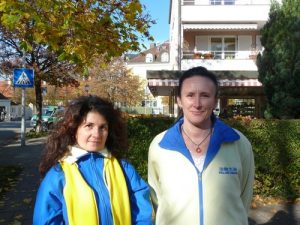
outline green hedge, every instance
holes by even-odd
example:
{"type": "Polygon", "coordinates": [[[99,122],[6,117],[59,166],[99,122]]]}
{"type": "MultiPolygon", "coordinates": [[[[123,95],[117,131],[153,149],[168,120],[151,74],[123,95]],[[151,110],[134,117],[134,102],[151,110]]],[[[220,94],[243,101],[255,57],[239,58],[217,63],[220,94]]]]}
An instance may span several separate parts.
{"type": "Polygon", "coordinates": [[[174,121],[173,119],[163,117],[161,118],[132,118],[128,119],[128,124],[127,122],[130,146],[128,158],[145,180],[147,180],[147,169],[148,149],[151,142],[154,137],[161,132],[169,128],[174,121]]]}
{"type": "Polygon", "coordinates": [[[254,193],[265,196],[281,197],[287,199],[294,199],[300,196],[300,120],[254,120],[246,122],[242,120],[229,120],[228,123],[242,132],[246,135],[252,144],[254,153],[256,169],[255,180],[254,193]]]}
{"type": "MultiPolygon", "coordinates": [[[[292,199],[300,197],[300,120],[254,120],[232,119],[225,122],[244,133],[248,138],[252,144],[255,158],[256,172],[254,190],[254,194],[265,196],[279,197],[287,199],[292,199]]],[[[128,157],[130,162],[134,165],[140,174],[146,179],[147,175],[147,163],[148,149],[151,142],[155,135],[168,128],[174,123],[174,119],[166,118],[130,118],[128,121],[128,126],[130,145],[130,149],[128,157]]]]}

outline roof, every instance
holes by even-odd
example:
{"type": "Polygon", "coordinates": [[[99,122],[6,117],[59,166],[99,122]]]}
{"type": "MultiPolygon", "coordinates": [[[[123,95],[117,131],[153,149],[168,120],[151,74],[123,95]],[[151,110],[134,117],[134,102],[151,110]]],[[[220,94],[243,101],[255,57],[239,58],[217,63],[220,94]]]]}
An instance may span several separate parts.
{"type": "Polygon", "coordinates": [[[7,80],[0,80],[0,93],[9,99],[10,98],[12,98],[14,93],[13,87],[11,85],[7,80]]]}
{"type": "Polygon", "coordinates": [[[10,100],[2,94],[0,92],[0,99],[3,100],[10,100]]]}
{"type": "Polygon", "coordinates": [[[152,43],[150,46],[150,48],[142,52],[131,58],[126,62],[131,63],[135,63],[139,62],[141,63],[145,63],[146,56],[149,52],[150,53],[154,56],[153,61],[153,63],[157,62],[161,62],[161,56],[163,52],[165,52],[169,53],[169,43],[167,40],[165,43],[159,44],[152,43]]]}

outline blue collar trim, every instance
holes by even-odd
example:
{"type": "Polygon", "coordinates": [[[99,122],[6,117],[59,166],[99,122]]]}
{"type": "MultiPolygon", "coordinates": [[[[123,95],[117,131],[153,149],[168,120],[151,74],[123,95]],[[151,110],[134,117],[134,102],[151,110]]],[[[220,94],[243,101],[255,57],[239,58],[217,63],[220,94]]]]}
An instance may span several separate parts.
{"type": "MultiPolygon", "coordinates": [[[[223,143],[228,143],[236,141],[240,139],[239,134],[232,128],[217,118],[213,118],[213,132],[210,141],[204,165],[204,169],[215,156],[223,143]]],[[[159,144],[160,147],[168,150],[180,152],[182,154],[192,162],[193,160],[189,151],[186,146],[181,133],[181,126],[184,120],[181,118],[170,128],[166,132],[159,144]]]]}

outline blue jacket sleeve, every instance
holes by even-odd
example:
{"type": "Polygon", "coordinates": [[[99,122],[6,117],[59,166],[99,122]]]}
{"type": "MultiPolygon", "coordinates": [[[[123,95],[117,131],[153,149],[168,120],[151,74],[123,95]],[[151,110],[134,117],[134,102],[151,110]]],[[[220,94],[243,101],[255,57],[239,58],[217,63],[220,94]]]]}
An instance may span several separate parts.
{"type": "Polygon", "coordinates": [[[64,219],[63,210],[64,201],[63,198],[63,189],[65,180],[64,175],[60,168],[59,169],[57,166],[50,169],[41,183],[37,194],[36,199],[33,216],[33,225],[44,225],[48,224],[55,225],[61,225],[66,224],[64,219]]]}
{"type": "Polygon", "coordinates": [[[127,182],[131,206],[132,222],[133,225],[147,225],[152,224],[152,207],[150,199],[150,193],[148,184],[143,180],[137,172],[132,165],[125,161],[122,161],[122,165],[125,173],[126,182],[127,182]]]}

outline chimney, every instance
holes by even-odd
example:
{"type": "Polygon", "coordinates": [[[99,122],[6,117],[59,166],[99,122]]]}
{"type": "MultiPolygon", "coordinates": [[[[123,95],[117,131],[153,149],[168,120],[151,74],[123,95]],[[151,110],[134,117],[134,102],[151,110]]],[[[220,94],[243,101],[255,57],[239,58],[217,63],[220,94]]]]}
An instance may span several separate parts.
{"type": "Polygon", "coordinates": [[[156,43],[150,43],[150,49],[155,48],[156,47],[156,43]]]}

